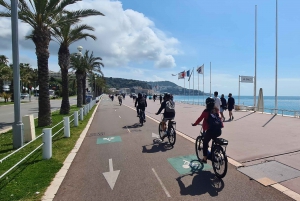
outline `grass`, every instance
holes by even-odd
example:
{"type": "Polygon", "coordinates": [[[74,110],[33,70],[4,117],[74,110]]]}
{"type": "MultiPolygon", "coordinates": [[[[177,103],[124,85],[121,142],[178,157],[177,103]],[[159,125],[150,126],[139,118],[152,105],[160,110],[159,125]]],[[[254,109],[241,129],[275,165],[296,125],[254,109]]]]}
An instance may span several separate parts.
{"type": "Polygon", "coordinates": [[[15,103],[10,101],[9,101],[7,102],[0,102],[0,106],[5,105],[9,105],[15,103]]]}
{"type": "MultiPolygon", "coordinates": [[[[83,121],[79,121],[78,127],[74,127],[72,121],[71,126],[71,138],[63,138],[63,130],[52,139],[52,158],[48,160],[42,160],[42,148],[39,149],[30,156],[17,167],[4,177],[5,178],[0,179],[0,201],[7,201],[20,200],[25,201],[40,200],[52,180],[63,165],[64,161],[74,146],[81,133],[89,120],[96,106],[94,106],[87,116],[85,116],[83,121]]],[[[42,138],[39,138],[20,151],[1,163],[0,164],[0,175],[1,175],[42,143],[42,138]]],[[[0,159],[1,159],[13,151],[12,140],[12,131],[0,134],[0,159]]],[[[52,123],[51,127],[62,121],[64,115],[60,115],[58,111],[52,113],[52,123]]],[[[42,127],[36,127],[36,136],[39,136],[42,132],[42,127]]],[[[52,135],[60,129],[63,125],[63,123],[52,130],[52,135]]],[[[75,106],[71,106],[70,114],[79,109],[75,106]]],[[[35,125],[37,125],[37,119],[35,119],[35,125]]]]}

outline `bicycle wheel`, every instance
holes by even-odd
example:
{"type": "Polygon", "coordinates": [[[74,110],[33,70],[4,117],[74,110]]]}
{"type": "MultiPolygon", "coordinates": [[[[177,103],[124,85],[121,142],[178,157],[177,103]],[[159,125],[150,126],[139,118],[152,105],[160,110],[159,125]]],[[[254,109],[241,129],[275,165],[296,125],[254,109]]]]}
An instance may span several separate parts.
{"type": "Polygon", "coordinates": [[[176,132],[173,126],[170,128],[170,132],[168,136],[169,142],[171,146],[175,146],[174,145],[176,141],[176,132]]]}
{"type": "Polygon", "coordinates": [[[143,126],[144,121],[142,112],[140,112],[140,117],[139,118],[141,126],[143,126]]]}
{"type": "Polygon", "coordinates": [[[162,126],[160,121],[158,128],[159,136],[161,140],[163,139],[164,131],[162,130],[162,126]]]}
{"type": "Polygon", "coordinates": [[[212,156],[212,163],[213,169],[215,173],[218,178],[222,178],[225,177],[226,173],[227,173],[227,169],[228,163],[226,154],[222,146],[218,145],[214,145],[213,147],[212,156]]]}
{"type": "Polygon", "coordinates": [[[198,136],[196,139],[195,145],[195,149],[198,160],[201,161],[203,158],[203,141],[202,136],[198,136]]]}

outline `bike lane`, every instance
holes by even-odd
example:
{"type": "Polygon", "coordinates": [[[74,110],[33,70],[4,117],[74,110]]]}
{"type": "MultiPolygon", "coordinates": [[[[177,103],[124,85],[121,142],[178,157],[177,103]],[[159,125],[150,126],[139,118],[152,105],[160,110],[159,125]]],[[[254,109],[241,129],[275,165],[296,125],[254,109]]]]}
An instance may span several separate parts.
{"type": "Polygon", "coordinates": [[[119,106],[116,100],[112,102],[108,97],[104,97],[97,110],[91,126],[75,158],[54,199],[55,200],[164,200],[168,199],[181,200],[210,200],[213,198],[219,200],[292,200],[271,187],[264,187],[257,183],[250,181],[248,177],[235,170],[235,167],[229,164],[228,172],[225,178],[222,180],[215,178],[210,163],[204,166],[195,160],[195,155],[194,144],[178,135],[175,146],[172,148],[166,143],[161,143],[158,139],[156,141],[158,124],[154,121],[147,117],[147,121],[142,128],[139,126],[135,111],[123,105],[119,106]]]}

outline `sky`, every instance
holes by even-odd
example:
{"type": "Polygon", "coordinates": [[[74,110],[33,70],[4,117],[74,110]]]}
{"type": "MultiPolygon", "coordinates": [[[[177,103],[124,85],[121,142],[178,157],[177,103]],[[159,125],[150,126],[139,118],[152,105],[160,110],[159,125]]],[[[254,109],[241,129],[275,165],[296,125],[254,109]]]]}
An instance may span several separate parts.
{"type": "MultiPolygon", "coordinates": [[[[263,94],[269,96],[275,96],[276,36],[276,0],[175,0],[125,0],[121,1],[111,0],[83,0],[66,8],[70,10],[85,8],[92,8],[102,12],[105,16],[86,17],[80,22],[95,27],[93,34],[97,37],[96,41],[90,39],[78,41],[70,46],[70,52],[77,52],[77,46],[83,46],[83,51],[88,50],[93,51],[95,56],[100,56],[105,66],[102,70],[105,77],[123,78],[147,81],[170,81],[183,87],[202,90],[204,81],[204,93],[217,91],[221,94],[232,93],[234,97],[238,95],[240,84],[240,95],[254,95],[254,83],[239,83],[239,76],[255,76],[255,5],[257,5],[257,77],[256,95],[258,95],[259,89],[263,87],[263,94]],[[204,75],[193,74],[189,82],[172,75],[198,67],[204,64],[204,75]],[[210,74],[210,61],[211,63],[211,77],[210,74]]],[[[300,86],[300,50],[300,25],[299,0],[278,0],[278,51],[277,92],[278,96],[300,96],[300,90],[295,86],[300,86]]],[[[19,55],[21,63],[29,63],[35,68],[37,67],[35,47],[32,41],[24,39],[32,31],[31,27],[19,21],[19,55]]],[[[0,53],[12,59],[10,18],[0,18],[0,53]]],[[[51,41],[49,48],[50,52],[49,69],[53,71],[59,71],[57,54],[59,46],[55,41],[51,41]]]]}

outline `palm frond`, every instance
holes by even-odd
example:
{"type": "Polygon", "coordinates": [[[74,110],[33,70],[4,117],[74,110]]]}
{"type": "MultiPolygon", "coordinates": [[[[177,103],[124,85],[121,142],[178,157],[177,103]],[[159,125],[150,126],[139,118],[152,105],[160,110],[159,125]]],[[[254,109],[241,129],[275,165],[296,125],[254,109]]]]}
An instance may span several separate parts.
{"type": "Polygon", "coordinates": [[[9,10],[11,10],[11,5],[7,3],[3,0],[0,0],[0,5],[4,7],[9,10]]]}

